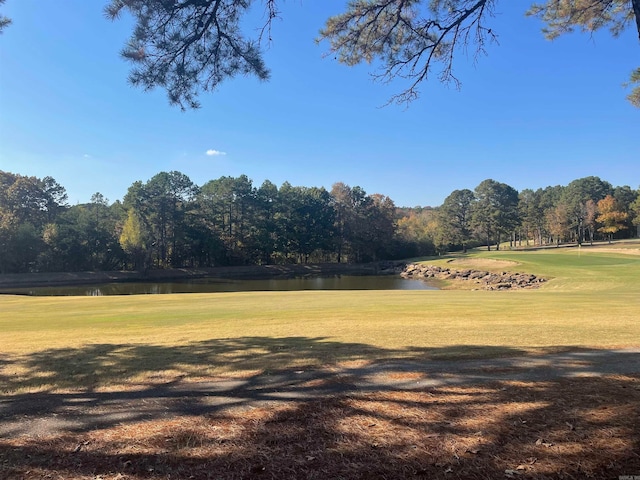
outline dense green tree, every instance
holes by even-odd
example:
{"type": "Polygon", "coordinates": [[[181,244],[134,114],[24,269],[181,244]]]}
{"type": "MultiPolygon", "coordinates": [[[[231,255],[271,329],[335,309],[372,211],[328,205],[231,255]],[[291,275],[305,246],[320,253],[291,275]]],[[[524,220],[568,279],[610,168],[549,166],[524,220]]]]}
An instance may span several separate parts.
{"type": "Polygon", "coordinates": [[[335,250],[337,257],[337,262],[340,263],[344,261],[349,254],[349,241],[351,234],[351,228],[354,206],[352,196],[351,188],[343,182],[337,182],[332,187],[331,192],[331,200],[335,215],[335,223],[334,227],[335,235],[335,250]]]}
{"type": "Polygon", "coordinates": [[[636,228],[636,236],[640,239],[640,189],[638,190],[638,196],[634,202],[630,206],[630,215],[632,223],[636,228]]]}
{"type": "Polygon", "coordinates": [[[625,231],[629,231],[632,236],[633,234],[633,216],[631,213],[631,206],[635,201],[639,194],[628,185],[614,187],[613,196],[616,200],[620,209],[625,213],[627,213],[627,218],[625,222],[625,231]]]}
{"type": "Polygon", "coordinates": [[[59,217],[55,225],[54,242],[52,251],[45,252],[46,263],[55,265],[55,260],[62,264],[62,271],[88,271],[93,269],[91,263],[92,250],[91,234],[92,227],[90,226],[92,218],[91,214],[85,205],[75,205],[59,217]],[[54,256],[54,263],[46,257],[54,256]]]}
{"type": "Polygon", "coordinates": [[[475,199],[475,193],[468,189],[455,190],[445,199],[443,204],[439,211],[442,225],[443,235],[447,244],[461,245],[464,253],[466,253],[468,244],[472,237],[472,212],[475,199]]]}
{"type": "Polygon", "coordinates": [[[100,194],[92,196],[93,202],[86,204],[74,205],[58,215],[56,221],[45,226],[43,237],[46,247],[41,253],[39,259],[39,270],[44,271],[81,271],[112,270],[121,268],[124,258],[124,253],[121,248],[118,239],[118,225],[121,219],[120,213],[116,208],[111,209],[106,200],[100,194]]]}
{"type": "Polygon", "coordinates": [[[78,271],[113,270],[121,268],[124,261],[124,253],[118,240],[119,234],[119,227],[123,214],[120,210],[119,203],[114,204],[113,208],[109,206],[108,201],[100,193],[93,195],[90,203],[75,205],[67,209],[58,215],[54,223],[47,224],[43,237],[47,247],[41,254],[39,260],[40,265],[39,269],[47,271],[63,270],[68,271],[78,271]]]}
{"type": "Polygon", "coordinates": [[[314,252],[325,252],[331,249],[333,240],[333,231],[335,216],[329,193],[324,188],[310,187],[293,187],[286,181],[280,188],[278,192],[279,201],[276,216],[276,228],[277,238],[276,249],[287,258],[297,257],[302,263],[308,263],[309,259],[314,252]]]}
{"type": "Polygon", "coordinates": [[[221,240],[224,247],[225,264],[241,264],[252,263],[258,253],[254,248],[254,232],[251,227],[256,205],[256,191],[250,179],[244,174],[239,177],[222,177],[208,182],[202,186],[198,198],[199,206],[205,214],[209,227],[221,240]]]}
{"type": "Polygon", "coordinates": [[[280,200],[278,187],[269,180],[265,180],[256,192],[257,212],[255,219],[255,240],[261,256],[258,263],[267,264],[273,262],[277,247],[276,215],[280,207],[280,200]]]}
{"type": "Polygon", "coordinates": [[[473,208],[472,219],[474,225],[483,235],[489,251],[493,239],[498,250],[503,236],[513,231],[519,223],[518,200],[518,192],[508,185],[491,179],[487,179],[480,183],[475,190],[476,201],[473,208]]]}
{"type": "Polygon", "coordinates": [[[364,230],[364,238],[362,247],[363,259],[370,261],[377,261],[392,256],[394,237],[396,229],[396,225],[395,216],[396,208],[392,199],[387,196],[380,194],[373,194],[368,196],[367,209],[365,215],[366,228],[364,230]]]}
{"type": "Polygon", "coordinates": [[[544,228],[545,222],[545,210],[542,205],[543,199],[543,190],[539,189],[535,191],[531,189],[524,189],[519,194],[519,208],[520,212],[522,233],[527,240],[533,239],[534,243],[540,245],[543,243],[544,228]]]}
{"type": "Polygon", "coordinates": [[[613,196],[617,201],[619,206],[622,210],[626,212],[629,210],[630,206],[637,198],[639,194],[628,185],[618,186],[613,189],[613,196]]]}
{"type": "Polygon", "coordinates": [[[584,240],[585,220],[587,213],[587,202],[591,200],[596,203],[608,195],[613,194],[613,188],[610,183],[602,180],[598,177],[594,176],[589,176],[572,181],[563,189],[561,197],[559,201],[566,206],[566,212],[571,223],[571,227],[574,232],[575,240],[580,244],[584,240]]]}
{"type": "Polygon", "coordinates": [[[10,265],[9,272],[34,272],[38,271],[38,257],[43,248],[43,239],[39,230],[32,223],[26,222],[17,225],[11,236],[5,252],[8,259],[8,264],[10,265]]]}
{"type": "Polygon", "coordinates": [[[43,179],[0,171],[0,273],[34,271],[38,269],[38,258],[42,249],[46,248],[43,235],[46,225],[54,221],[58,215],[66,209],[66,191],[51,176],[43,179]]]}
{"type": "Polygon", "coordinates": [[[363,250],[369,247],[365,245],[366,239],[367,220],[369,204],[371,200],[360,186],[351,187],[341,182],[337,182],[332,187],[331,193],[332,203],[335,213],[335,234],[337,259],[339,263],[343,261],[352,262],[360,262],[365,254],[363,250]]]}
{"type": "Polygon", "coordinates": [[[338,262],[346,261],[355,263],[376,260],[393,256],[393,250],[400,246],[395,244],[396,222],[396,206],[389,197],[379,194],[367,195],[366,191],[359,186],[351,187],[341,182],[337,182],[332,186],[331,195],[331,201],[335,214],[335,251],[338,262]]]}
{"type": "Polygon", "coordinates": [[[161,172],[153,177],[144,184],[140,182],[134,182],[125,196],[124,203],[127,209],[133,208],[137,212],[144,227],[149,233],[149,241],[148,246],[152,253],[156,264],[160,267],[171,266],[175,267],[182,266],[186,259],[185,230],[185,216],[191,201],[197,193],[198,189],[185,174],[175,171],[170,172],[161,172]]]}
{"type": "Polygon", "coordinates": [[[59,185],[52,177],[46,177],[42,179],[14,174],[8,172],[0,171],[0,210],[6,214],[10,214],[22,223],[29,222],[37,228],[41,228],[45,224],[52,221],[58,213],[66,208],[67,195],[64,188],[59,185]]]}

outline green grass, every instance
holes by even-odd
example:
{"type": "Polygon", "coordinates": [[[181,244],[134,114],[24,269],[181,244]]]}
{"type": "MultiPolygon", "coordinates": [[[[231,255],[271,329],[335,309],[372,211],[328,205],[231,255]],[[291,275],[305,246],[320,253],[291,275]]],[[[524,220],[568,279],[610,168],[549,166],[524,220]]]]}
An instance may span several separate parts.
{"type": "MultiPolygon", "coordinates": [[[[0,296],[0,392],[49,388],[98,387],[124,381],[143,381],[188,376],[192,378],[289,368],[329,366],[337,363],[397,358],[419,360],[436,357],[510,355],[529,351],[583,347],[605,348],[640,345],[640,255],[594,248],[516,252],[475,252],[463,258],[470,263],[487,259],[517,261],[502,270],[534,273],[551,279],[542,289],[504,292],[447,290],[437,291],[339,291],[263,292],[95,297],[40,297],[0,296]]],[[[447,262],[445,258],[430,263],[447,262]]]]}

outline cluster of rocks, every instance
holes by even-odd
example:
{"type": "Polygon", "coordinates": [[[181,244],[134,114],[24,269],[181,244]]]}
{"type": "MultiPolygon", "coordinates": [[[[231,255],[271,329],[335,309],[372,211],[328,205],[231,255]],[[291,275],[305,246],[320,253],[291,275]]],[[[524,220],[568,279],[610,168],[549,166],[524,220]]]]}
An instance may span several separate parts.
{"type": "Polygon", "coordinates": [[[534,288],[539,287],[541,283],[545,282],[544,278],[536,276],[532,274],[526,274],[505,272],[497,273],[470,269],[458,270],[442,267],[430,265],[408,264],[404,268],[400,275],[406,278],[415,278],[470,281],[487,290],[498,290],[534,288]]]}

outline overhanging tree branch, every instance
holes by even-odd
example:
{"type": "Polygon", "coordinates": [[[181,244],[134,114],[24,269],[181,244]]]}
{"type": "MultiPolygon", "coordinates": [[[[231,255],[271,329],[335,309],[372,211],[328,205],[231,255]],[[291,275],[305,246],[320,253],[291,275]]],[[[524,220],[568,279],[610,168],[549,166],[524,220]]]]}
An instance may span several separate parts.
{"type": "MultiPolygon", "coordinates": [[[[122,55],[134,64],[129,79],[131,83],[147,90],[159,87],[167,91],[170,102],[183,108],[198,108],[198,93],[215,89],[223,80],[239,75],[253,75],[264,81],[270,77],[262,56],[261,43],[265,38],[271,43],[271,24],[279,14],[276,0],[109,0],[104,13],[113,20],[128,11],[135,20],[135,29],[122,55]],[[254,38],[247,37],[239,25],[253,4],[260,2],[264,8],[264,22],[254,38]]],[[[486,44],[498,39],[487,23],[500,0],[350,0],[345,12],[328,19],[317,40],[329,42],[329,54],[343,64],[375,63],[374,79],[387,83],[404,80],[406,88],[391,98],[389,102],[406,103],[418,98],[420,87],[438,67],[437,78],[442,82],[461,86],[454,72],[454,61],[460,53],[472,49],[474,60],[486,52],[486,44]]],[[[541,19],[546,25],[543,31],[550,40],[575,29],[591,33],[606,27],[615,37],[635,23],[640,39],[640,0],[541,0],[532,5],[527,13],[541,19]]],[[[634,70],[627,86],[636,86],[628,98],[635,106],[640,105],[640,83],[638,70],[634,70]]],[[[0,33],[11,21],[0,15],[0,33]]]]}
{"type": "MultiPolygon", "coordinates": [[[[269,78],[269,72],[264,63],[258,40],[246,38],[240,28],[240,22],[252,4],[251,0],[185,0],[181,2],[170,0],[112,0],[105,10],[107,16],[115,20],[125,9],[136,19],[136,27],[122,55],[135,65],[129,77],[132,84],[139,85],[148,90],[159,86],[167,90],[170,102],[184,108],[198,108],[197,97],[200,91],[215,90],[225,79],[239,75],[254,75],[263,81],[269,78]]],[[[277,12],[275,0],[265,0],[267,7],[267,17],[261,33],[269,31],[271,23],[277,12]]]]}
{"type": "Polygon", "coordinates": [[[457,87],[460,83],[453,73],[453,63],[456,51],[474,44],[475,56],[484,53],[487,41],[494,41],[496,37],[491,29],[484,26],[484,18],[491,15],[495,0],[462,0],[454,2],[431,2],[426,8],[423,2],[412,0],[357,0],[350,3],[345,13],[329,19],[318,40],[328,40],[331,52],[340,62],[351,65],[363,62],[371,63],[377,59],[382,64],[374,75],[377,80],[389,82],[399,78],[409,82],[405,89],[392,97],[391,102],[402,103],[410,102],[419,96],[419,87],[429,76],[431,70],[437,62],[441,65],[439,79],[445,83],[453,82],[457,87]],[[425,8],[427,16],[420,15],[425,8]]]}

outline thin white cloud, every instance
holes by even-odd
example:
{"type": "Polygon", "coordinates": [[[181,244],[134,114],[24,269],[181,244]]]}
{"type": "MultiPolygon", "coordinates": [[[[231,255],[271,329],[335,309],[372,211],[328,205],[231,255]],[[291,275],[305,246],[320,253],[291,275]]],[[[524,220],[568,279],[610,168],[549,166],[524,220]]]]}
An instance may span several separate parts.
{"type": "Polygon", "coordinates": [[[88,154],[85,153],[83,156],[83,158],[88,158],[86,159],[91,158],[92,158],[92,156],[88,154]]]}
{"type": "Polygon", "coordinates": [[[226,152],[220,151],[214,149],[210,149],[206,151],[206,155],[209,156],[222,156],[226,155],[226,152]]]}

